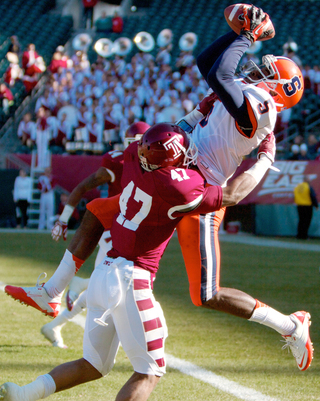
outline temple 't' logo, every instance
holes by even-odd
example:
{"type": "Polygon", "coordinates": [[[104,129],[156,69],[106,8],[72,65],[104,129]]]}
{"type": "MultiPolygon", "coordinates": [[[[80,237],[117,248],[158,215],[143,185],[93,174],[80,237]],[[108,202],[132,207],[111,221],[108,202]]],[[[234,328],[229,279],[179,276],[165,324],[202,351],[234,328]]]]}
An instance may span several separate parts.
{"type": "Polygon", "coordinates": [[[183,147],[179,141],[178,137],[175,135],[170,139],[164,143],[163,142],[164,147],[166,150],[170,150],[170,148],[173,152],[173,156],[171,156],[175,159],[178,158],[181,154],[186,152],[185,148],[183,147]]]}

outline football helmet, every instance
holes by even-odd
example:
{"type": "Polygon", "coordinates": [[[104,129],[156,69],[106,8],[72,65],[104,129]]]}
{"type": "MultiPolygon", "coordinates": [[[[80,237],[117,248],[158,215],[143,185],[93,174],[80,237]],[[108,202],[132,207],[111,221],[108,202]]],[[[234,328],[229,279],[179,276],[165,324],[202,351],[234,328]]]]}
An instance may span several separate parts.
{"type": "Polygon", "coordinates": [[[177,166],[175,167],[186,166],[195,162],[198,152],[196,146],[190,136],[181,128],[177,125],[170,123],[159,123],[152,126],[149,130],[145,132],[139,142],[138,149],[138,154],[142,168],[147,171],[151,171],[168,166],[177,166]]]}
{"type": "Polygon", "coordinates": [[[145,132],[150,128],[150,125],[144,122],[140,121],[132,124],[128,127],[125,133],[124,141],[124,145],[126,149],[132,142],[139,140],[144,133],[145,132]]]}
{"type": "Polygon", "coordinates": [[[276,57],[272,55],[266,55],[262,57],[262,65],[258,66],[251,60],[242,67],[240,72],[240,76],[245,78],[246,82],[253,84],[266,90],[273,96],[278,112],[292,107],[298,103],[303,95],[304,87],[304,82],[301,70],[299,68],[291,59],[281,56],[276,57]]]}

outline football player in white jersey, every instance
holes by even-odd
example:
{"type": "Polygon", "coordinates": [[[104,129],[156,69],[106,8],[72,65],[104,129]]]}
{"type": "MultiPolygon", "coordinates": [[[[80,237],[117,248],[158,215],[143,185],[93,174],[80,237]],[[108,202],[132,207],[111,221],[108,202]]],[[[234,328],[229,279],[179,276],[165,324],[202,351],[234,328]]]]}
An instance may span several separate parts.
{"type": "MultiPolygon", "coordinates": [[[[251,61],[243,67],[239,75],[235,73],[241,58],[248,47],[264,34],[264,25],[270,19],[262,10],[252,6],[252,17],[248,18],[248,11],[244,12],[244,25],[240,35],[232,31],[216,40],[197,57],[197,64],[202,74],[211,88],[207,103],[211,101],[212,105],[207,115],[202,115],[201,107],[188,114],[179,125],[192,132],[193,139],[198,148],[197,166],[209,185],[218,185],[225,186],[228,179],[232,176],[244,157],[259,145],[274,129],[278,111],[294,106],[301,99],[304,87],[302,73],[296,64],[288,58],[269,55],[262,57],[263,65],[259,66],[251,61]]],[[[278,331],[283,337],[292,351],[300,370],[306,370],[310,365],[313,353],[309,332],[310,314],[304,311],[285,316],[247,294],[236,289],[220,287],[220,251],[218,237],[218,231],[225,212],[223,208],[218,211],[204,215],[184,217],[177,227],[178,235],[188,275],[190,292],[193,303],[198,306],[214,309],[266,325],[278,331]],[[298,347],[295,343],[297,338],[302,341],[298,347]],[[301,352],[296,351],[301,345],[301,352]]]]}

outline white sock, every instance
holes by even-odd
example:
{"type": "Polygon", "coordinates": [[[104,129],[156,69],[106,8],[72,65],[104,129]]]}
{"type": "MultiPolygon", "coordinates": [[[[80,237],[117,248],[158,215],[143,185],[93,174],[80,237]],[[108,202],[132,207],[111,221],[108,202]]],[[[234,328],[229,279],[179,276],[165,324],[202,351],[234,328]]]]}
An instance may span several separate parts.
{"type": "Polygon", "coordinates": [[[296,327],[295,323],[292,321],[288,315],[285,315],[268,306],[258,301],[256,307],[249,321],[253,321],[262,324],[271,328],[278,332],[282,335],[288,335],[292,334],[296,327]]]}
{"type": "Polygon", "coordinates": [[[34,381],[26,385],[21,387],[22,392],[23,390],[24,398],[30,401],[34,401],[45,398],[49,396],[54,393],[56,389],[56,385],[53,379],[48,373],[44,375],[40,376],[34,381]]]}
{"type": "Polygon", "coordinates": [[[58,267],[52,277],[45,283],[44,287],[50,297],[62,296],[62,294],[65,289],[84,262],[80,259],[75,256],[67,249],[58,267]]]}

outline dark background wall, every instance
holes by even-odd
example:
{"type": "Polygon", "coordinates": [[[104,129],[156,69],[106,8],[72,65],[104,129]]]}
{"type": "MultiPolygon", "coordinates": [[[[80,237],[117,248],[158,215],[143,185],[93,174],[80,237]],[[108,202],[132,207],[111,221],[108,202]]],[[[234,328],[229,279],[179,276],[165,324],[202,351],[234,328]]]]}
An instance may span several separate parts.
{"type": "Polygon", "coordinates": [[[0,227],[11,227],[15,226],[16,217],[15,216],[15,205],[13,201],[13,192],[14,182],[20,171],[16,169],[10,169],[8,170],[0,170],[0,227]]]}

